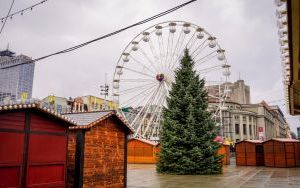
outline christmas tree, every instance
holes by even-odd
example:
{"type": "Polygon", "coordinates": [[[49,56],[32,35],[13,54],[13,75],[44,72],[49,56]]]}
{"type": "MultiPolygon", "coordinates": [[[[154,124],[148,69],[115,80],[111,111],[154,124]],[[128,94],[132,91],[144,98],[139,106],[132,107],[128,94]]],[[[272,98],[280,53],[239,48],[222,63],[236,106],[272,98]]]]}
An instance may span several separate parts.
{"type": "Polygon", "coordinates": [[[215,121],[212,118],[212,114],[207,110],[208,106],[208,94],[204,87],[205,83],[205,80],[200,78],[194,69],[194,63],[187,49],[185,50],[183,58],[181,59],[180,66],[175,72],[175,81],[172,86],[167,103],[168,108],[164,110],[162,127],[160,135],[160,144],[161,149],[158,157],[157,170],[159,173],[180,174],[215,174],[222,173],[221,155],[217,155],[217,151],[220,146],[214,140],[218,132],[215,121]]]}

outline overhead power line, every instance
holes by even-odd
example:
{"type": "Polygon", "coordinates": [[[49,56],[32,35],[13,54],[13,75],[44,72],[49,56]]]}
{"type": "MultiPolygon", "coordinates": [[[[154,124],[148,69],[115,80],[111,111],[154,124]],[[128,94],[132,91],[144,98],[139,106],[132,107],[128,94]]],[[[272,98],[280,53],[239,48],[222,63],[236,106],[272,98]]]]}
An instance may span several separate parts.
{"type": "Polygon", "coordinates": [[[129,29],[136,26],[141,25],[145,23],[149,22],[163,16],[175,11],[187,5],[196,1],[198,0],[191,0],[187,2],[172,8],[166,11],[160,13],[149,18],[143,20],[131,25],[118,30],[100,37],[94,39],[80,44],[54,53],[49,54],[39,58],[33,59],[35,60],[26,61],[20,64],[4,67],[1,69],[6,69],[12,67],[18,66],[24,64],[33,63],[50,57],[53,56],[61,54],[70,52],[95,42],[112,36],[129,29]]]}
{"type": "MultiPolygon", "coordinates": [[[[0,32],[0,34],[1,34],[6,23],[8,16],[6,16],[3,24],[2,25],[0,32]]],[[[13,6],[15,0],[13,0],[10,7],[7,15],[9,15],[13,6]]]]}
{"type": "Polygon", "coordinates": [[[0,18],[0,19],[3,24],[4,20],[5,20],[9,18],[12,19],[13,17],[14,16],[18,14],[22,15],[27,11],[32,11],[33,8],[42,4],[47,1],[49,0],[43,0],[41,1],[40,2],[35,4],[28,7],[12,13],[13,14],[8,14],[7,16],[0,18]]]}

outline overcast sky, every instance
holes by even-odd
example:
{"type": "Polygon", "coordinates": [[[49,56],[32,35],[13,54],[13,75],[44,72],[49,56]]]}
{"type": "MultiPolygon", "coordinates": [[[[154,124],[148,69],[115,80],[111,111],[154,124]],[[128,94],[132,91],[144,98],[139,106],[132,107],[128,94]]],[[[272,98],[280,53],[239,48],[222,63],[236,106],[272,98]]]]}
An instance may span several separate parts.
{"type": "MultiPolygon", "coordinates": [[[[147,27],[163,21],[178,20],[190,22],[203,27],[212,34],[216,36],[220,45],[225,49],[228,63],[232,65],[231,72],[231,81],[236,81],[240,76],[251,88],[251,102],[255,103],[264,100],[268,102],[284,99],[280,61],[280,57],[275,12],[276,8],[273,0],[199,0],[175,12],[144,25],[133,28],[117,35],[92,44],[67,54],[60,55],[38,62],[35,67],[33,97],[42,98],[50,94],[54,94],[58,96],[73,97],[92,94],[98,96],[100,92],[99,85],[104,84],[105,74],[108,73],[108,81],[110,82],[118,59],[125,47],[132,38],[147,27]]],[[[6,26],[0,36],[0,49],[5,49],[8,43],[12,51],[35,58],[45,55],[100,36],[129,25],[185,2],[181,0],[125,0],[84,0],[49,0],[29,12],[24,12],[24,16],[18,15],[8,20],[6,26]]],[[[16,11],[41,1],[39,0],[16,0],[11,12],[16,11]]],[[[0,0],[0,17],[5,16],[12,0],[0,0]]],[[[288,117],[295,132],[296,118],[288,117]]],[[[284,100],[272,104],[278,104],[285,113],[284,100]]]]}

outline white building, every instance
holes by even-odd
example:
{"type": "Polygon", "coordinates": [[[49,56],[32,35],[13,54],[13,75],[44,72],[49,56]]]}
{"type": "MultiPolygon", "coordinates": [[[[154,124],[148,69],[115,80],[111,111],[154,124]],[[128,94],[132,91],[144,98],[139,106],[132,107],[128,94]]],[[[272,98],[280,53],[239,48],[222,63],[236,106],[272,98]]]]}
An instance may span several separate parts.
{"type": "MultiPolygon", "coordinates": [[[[289,128],[286,120],[281,110],[278,106],[269,106],[264,100],[260,103],[256,104],[250,104],[250,87],[246,85],[243,80],[238,80],[237,82],[231,83],[227,83],[231,92],[226,101],[222,110],[222,114],[218,120],[220,125],[220,133],[222,137],[234,143],[243,140],[254,140],[258,139],[263,140],[267,140],[273,138],[284,138],[289,136],[287,132],[288,132],[289,128]]],[[[216,96],[218,96],[218,90],[219,86],[209,86],[208,89],[209,94],[216,96]]],[[[219,104],[219,102],[214,99],[210,98],[210,110],[214,111],[219,104]]]]}

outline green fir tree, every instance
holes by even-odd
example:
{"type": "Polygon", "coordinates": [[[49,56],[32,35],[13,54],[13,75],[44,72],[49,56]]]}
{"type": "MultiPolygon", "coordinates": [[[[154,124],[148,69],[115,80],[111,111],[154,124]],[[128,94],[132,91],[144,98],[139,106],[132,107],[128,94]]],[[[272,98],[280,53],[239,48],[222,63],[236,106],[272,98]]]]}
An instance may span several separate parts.
{"type": "Polygon", "coordinates": [[[220,145],[214,141],[218,131],[215,122],[212,118],[212,114],[207,111],[208,105],[208,94],[204,87],[205,83],[204,79],[201,79],[194,69],[194,63],[187,49],[185,50],[183,59],[181,59],[180,66],[175,73],[175,83],[173,83],[169,98],[167,100],[168,109],[164,109],[162,127],[160,135],[161,147],[159,155],[159,160],[157,164],[157,170],[159,173],[180,174],[217,174],[222,173],[221,155],[216,155],[220,145]]]}

